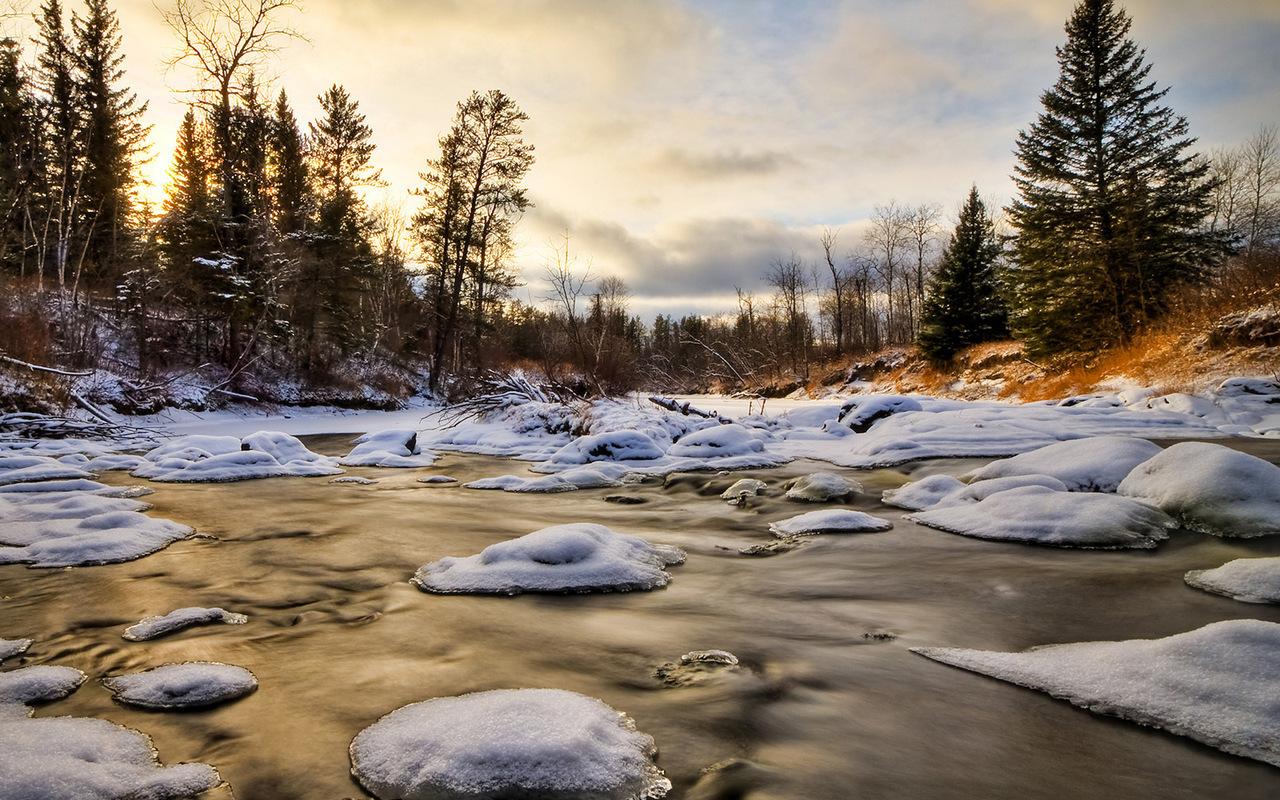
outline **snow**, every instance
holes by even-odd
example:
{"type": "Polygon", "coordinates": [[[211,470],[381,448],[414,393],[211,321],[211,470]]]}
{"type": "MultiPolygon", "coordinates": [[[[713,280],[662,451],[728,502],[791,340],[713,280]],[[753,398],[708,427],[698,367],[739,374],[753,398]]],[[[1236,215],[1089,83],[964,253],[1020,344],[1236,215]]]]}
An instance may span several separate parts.
{"type": "Polygon", "coordinates": [[[1161,447],[1149,441],[1122,436],[1104,436],[1060,442],[1009,458],[993,462],[973,473],[974,480],[1030,475],[1049,475],[1062,481],[1070,491],[1090,491],[1113,492],[1133,468],[1160,453],[1161,447]]]}
{"type": "Polygon", "coordinates": [[[720,494],[720,499],[732,502],[741,502],[744,497],[761,495],[769,488],[765,482],[755,479],[740,479],[720,494]]]}
{"type": "Polygon", "coordinates": [[[31,482],[70,479],[90,479],[94,475],[86,471],[63,463],[52,457],[35,455],[14,455],[12,456],[0,456],[0,486],[31,482]]]}
{"type": "Polygon", "coordinates": [[[363,485],[371,485],[379,483],[376,479],[372,479],[360,476],[340,476],[329,481],[330,484],[363,485]]]}
{"type": "Polygon", "coordinates": [[[1176,524],[1162,512],[1138,502],[1114,495],[1058,492],[1043,486],[1028,486],[995,493],[974,504],[941,507],[907,516],[909,520],[948,532],[985,539],[1002,540],[1054,546],[1109,549],[1126,548],[1152,548],[1168,537],[1167,530],[1176,524]]]}
{"type": "Polygon", "coordinates": [[[575,592],[648,590],[665,586],[671,578],[664,568],[684,562],[684,553],[677,548],[652,544],[638,537],[616,533],[603,525],[577,523],[548,527],[515,539],[491,545],[477,555],[466,557],[447,557],[421,567],[412,581],[424,591],[440,593],[477,593],[513,595],[524,592],[575,592]]]}
{"type": "Polygon", "coordinates": [[[845,498],[862,490],[861,485],[855,481],[851,481],[837,474],[829,472],[817,472],[797,479],[789,484],[786,493],[788,499],[806,502],[826,502],[845,498]]]}
{"type": "Polygon", "coordinates": [[[382,800],[459,800],[487,798],[538,798],[542,800],[656,800],[666,795],[672,786],[653,762],[657,752],[652,738],[636,730],[632,720],[599,700],[568,691],[553,689],[515,689],[490,691],[433,699],[401,707],[360,732],[350,744],[352,773],[362,786],[382,800]]]}
{"type": "Polygon", "coordinates": [[[119,702],[154,709],[176,709],[202,707],[224,703],[251,693],[259,686],[252,673],[242,667],[213,662],[187,662],[160,666],[141,672],[105,678],[103,682],[119,702]]]}
{"type": "Polygon", "coordinates": [[[189,537],[193,532],[191,528],[168,520],[149,517],[135,511],[116,511],[79,518],[6,523],[0,527],[0,564],[25,563],[39,568],[97,565],[134,560],[162,549],[175,541],[189,537]]]}
{"type": "Polygon", "coordinates": [[[225,482],[284,476],[307,477],[341,474],[335,459],[317,454],[309,450],[295,437],[279,432],[260,431],[240,439],[228,436],[193,435],[180,438],[157,447],[145,454],[146,464],[133,470],[132,475],[160,482],[225,482]]]}
{"type": "Polygon", "coordinates": [[[101,719],[55,717],[34,719],[28,718],[0,719],[0,800],[119,800],[123,798],[166,800],[193,797],[220,784],[218,773],[209,765],[193,763],[162,767],[150,739],[138,732],[101,719]]]}
{"type": "Polygon", "coordinates": [[[532,478],[510,475],[478,479],[465,484],[466,489],[493,489],[521,493],[555,493],[584,489],[620,487],[632,470],[622,464],[603,462],[575,467],[555,474],[532,478]]]}
{"type": "Polygon", "coordinates": [[[967,485],[957,479],[947,475],[934,475],[883,493],[882,499],[886,504],[915,511],[920,511],[979,502],[992,494],[1026,486],[1040,486],[1057,491],[1067,491],[1068,487],[1060,480],[1049,475],[1027,474],[978,481],[967,485]]]}
{"type": "Polygon", "coordinates": [[[431,475],[418,478],[416,482],[432,485],[445,485],[458,483],[457,479],[446,475],[431,475]]]}
{"type": "Polygon", "coordinates": [[[1239,601],[1253,603],[1280,603],[1280,557],[1236,559],[1214,569],[1193,570],[1186,573],[1185,580],[1189,585],[1207,591],[1223,595],[1239,601]]]}
{"type": "Polygon", "coordinates": [[[25,653],[34,642],[30,638],[15,639],[6,639],[0,638],[0,663],[6,660],[25,653]]]}
{"type": "Polygon", "coordinates": [[[737,424],[726,424],[706,428],[690,433],[676,441],[667,451],[668,456],[702,459],[735,456],[746,456],[764,452],[764,443],[759,432],[737,424]]]}
{"type": "Polygon", "coordinates": [[[1009,653],[949,648],[912,648],[916,652],[931,659],[1041,691],[1084,708],[1186,736],[1223,751],[1280,766],[1280,669],[1280,624],[1248,619],[1214,623],[1199,629],[1159,639],[1051,645],[1019,653],[1009,653]]]}
{"type": "Polygon", "coordinates": [[[893,527],[890,521],[862,512],[844,509],[824,509],[801,514],[769,525],[771,532],[780,537],[826,533],[850,533],[887,531],[893,527]]]}
{"type": "MultiPolygon", "coordinates": [[[[80,670],[64,666],[36,665],[0,673],[0,729],[4,724],[6,717],[25,717],[30,713],[26,706],[31,704],[55,701],[71,695],[87,678],[80,670]]],[[[0,757],[0,764],[6,763],[0,757]]]]}
{"type": "Polygon", "coordinates": [[[115,512],[141,511],[150,508],[149,504],[132,499],[107,497],[89,493],[38,493],[20,497],[15,500],[0,495],[0,517],[9,523],[53,520],[82,519],[99,514],[115,512]]]}
{"type": "Polygon", "coordinates": [[[684,665],[695,664],[710,664],[728,666],[736,666],[740,663],[738,657],[732,653],[722,650],[704,650],[689,652],[681,656],[680,661],[684,665]]]}
{"type": "Polygon", "coordinates": [[[418,444],[418,435],[415,429],[392,429],[366,434],[356,439],[356,446],[337,463],[343,466],[363,466],[393,468],[411,468],[432,466],[439,456],[429,451],[423,451],[418,444]]]}
{"type": "Polygon", "coordinates": [[[1156,506],[1177,519],[1188,528],[1223,537],[1254,537],[1280,533],[1280,468],[1259,458],[1219,445],[1200,442],[1184,442],[1172,446],[1136,468],[1119,486],[1118,493],[1156,506]]]}
{"type": "Polygon", "coordinates": [[[847,401],[841,406],[838,419],[839,423],[858,433],[866,432],[877,422],[884,418],[899,413],[923,411],[920,401],[911,397],[892,395],[867,395],[855,397],[847,401]]]}
{"type": "Polygon", "coordinates": [[[247,623],[248,617],[242,614],[229,612],[222,608],[186,607],[173,610],[163,615],[147,617],[125,629],[122,638],[131,641],[145,641],[167,636],[190,627],[215,624],[225,624],[238,625],[247,623]]]}
{"type": "Polygon", "coordinates": [[[653,461],[663,458],[665,452],[654,441],[644,434],[636,431],[623,430],[579,437],[560,449],[546,461],[549,466],[571,466],[600,461],[653,461]]]}
{"type": "Polygon", "coordinates": [[[68,479],[12,484],[0,487],[0,499],[4,499],[5,495],[19,494],[62,493],[78,492],[89,493],[109,497],[138,497],[153,493],[153,489],[141,486],[114,487],[84,478],[68,479]]]}

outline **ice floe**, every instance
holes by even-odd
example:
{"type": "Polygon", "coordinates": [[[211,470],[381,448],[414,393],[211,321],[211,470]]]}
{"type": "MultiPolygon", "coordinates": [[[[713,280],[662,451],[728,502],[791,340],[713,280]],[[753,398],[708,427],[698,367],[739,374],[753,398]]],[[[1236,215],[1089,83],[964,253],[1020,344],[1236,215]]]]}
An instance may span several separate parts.
{"type": "Polygon", "coordinates": [[[1280,624],[1255,620],[1230,620],[1164,638],[1051,645],[1016,653],[933,647],[913,648],[915,652],[937,661],[1042,691],[1081,707],[1186,736],[1224,751],[1280,766],[1280,670],[1280,624]]]}
{"type": "Polygon", "coordinates": [[[880,532],[889,530],[893,527],[890,521],[863,512],[845,509],[823,509],[802,514],[771,524],[769,530],[779,537],[828,533],[880,532]]]}
{"type": "MultiPolygon", "coordinates": [[[[85,674],[77,669],[65,666],[35,665],[0,673],[0,716],[27,716],[29,712],[28,705],[49,702],[64,698],[76,690],[86,679],[85,674]]],[[[0,758],[0,766],[5,763],[0,758]]],[[[0,785],[4,779],[0,777],[0,785]]]]}
{"type": "Polygon", "coordinates": [[[12,500],[18,500],[12,495],[43,494],[88,493],[106,497],[119,497],[134,498],[154,493],[154,489],[142,486],[111,486],[85,478],[66,479],[12,484],[0,486],[0,500],[8,496],[12,500]]]}
{"type": "Polygon", "coordinates": [[[806,502],[825,502],[842,499],[863,490],[859,483],[830,472],[818,472],[795,479],[788,483],[785,496],[789,499],[806,502]]]}
{"type": "Polygon", "coordinates": [[[9,455],[0,457],[0,486],[32,482],[71,479],[90,479],[94,476],[89,472],[74,466],[65,464],[52,457],[37,455],[9,455]]]}
{"type": "Polygon", "coordinates": [[[119,702],[151,709],[180,709],[212,706],[242,697],[254,691],[259,684],[253,674],[242,667],[214,662],[186,662],[178,664],[168,664],[140,672],[104,678],[103,683],[119,702]]]}
{"type": "Polygon", "coordinates": [[[240,439],[227,436],[192,435],[168,442],[146,453],[144,457],[147,463],[133,470],[132,475],[160,482],[226,482],[284,476],[307,477],[336,475],[342,472],[335,459],[314,453],[293,436],[277,432],[261,431],[240,439]]]}
{"type": "Polygon", "coordinates": [[[25,653],[34,642],[30,638],[11,639],[4,639],[0,638],[0,663],[6,660],[25,653]]]}
{"type": "Polygon", "coordinates": [[[360,476],[354,476],[344,475],[330,480],[329,484],[365,485],[370,485],[377,484],[378,480],[360,476]]]}
{"type": "Polygon", "coordinates": [[[553,474],[536,477],[525,477],[510,475],[478,479],[465,484],[465,488],[473,489],[494,490],[522,493],[556,493],[583,489],[610,488],[623,485],[628,475],[632,474],[631,469],[623,464],[602,462],[584,465],[553,474]]]}
{"type": "Polygon", "coordinates": [[[216,624],[225,624],[238,625],[247,623],[248,617],[239,613],[230,612],[218,607],[187,607],[176,609],[163,615],[148,617],[126,628],[122,635],[124,639],[131,641],[145,641],[163,637],[191,627],[216,624]]]}
{"type": "Polygon", "coordinates": [[[1223,537],[1254,537],[1280,533],[1280,468],[1260,458],[1219,445],[1201,442],[1183,442],[1172,446],[1135,468],[1118,487],[1119,494],[1154,505],[1177,519],[1188,528],[1223,537]]]}
{"type": "Polygon", "coordinates": [[[638,537],[616,533],[603,525],[576,523],[545,528],[518,538],[489,545],[480,554],[467,557],[447,557],[421,567],[412,581],[423,590],[440,593],[477,593],[514,595],[525,592],[595,592],[647,590],[665,586],[671,578],[664,568],[684,562],[684,553],[677,548],[652,544],[638,537]]]}
{"type": "Polygon", "coordinates": [[[1214,569],[1188,571],[1185,576],[1186,583],[1200,589],[1229,597],[1239,601],[1253,603],[1280,603],[1280,557],[1236,559],[1214,569]]]}
{"type": "Polygon", "coordinates": [[[434,452],[422,450],[418,443],[418,433],[413,429],[392,429],[365,434],[357,439],[355,447],[337,462],[343,466],[362,466],[392,468],[411,468],[432,466],[438,457],[434,452]]]}
{"type": "Polygon", "coordinates": [[[150,517],[134,511],[114,511],[81,518],[60,519],[7,523],[0,525],[0,564],[24,563],[41,568],[108,564],[136,559],[162,549],[172,543],[192,535],[193,529],[168,520],[150,517]]]}
{"type": "Polygon", "coordinates": [[[1040,486],[1028,486],[995,493],[976,503],[941,507],[912,514],[907,519],[940,530],[977,538],[1066,547],[1109,549],[1128,548],[1151,548],[1167,538],[1169,529],[1175,526],[1174,521],[1161,511],[1135,501],[1109,494],[1067,493],[1040,486]]]}
{"type": "Polygon", "coordinates": [[[670,790],[671,784],[653,762],[657,751],[652,738],[636,730],[632,720],[599,700],[556,688],[489,691],[428,700],[399,708],[360,732],[350,744],[351,771],[358,782],[380,800],[479,800],[483,798],[537,798],[541,800],[658,800],[670,790]]]}
{"type": "Polygon", "coordinates": [[[0,494],[0,518],[7,523],[76,519],[83,519],[95,515],[116,512],[142,511],[151,508],[149,504],[134,499],[105,496],[84,492],[64,493],[38,493],[11,500],[0,494]]]}
{"type": "Polygon", "coordinates": [[[1006,459],[995,461],[975,471],[971,476],[975,481],[1029,475],[1049,475],[1063,482],[1070,491],[1114,492],[1121,482],[1133,468],[1159,454],[1163,450],[1160,446],[1146,440],[1119,436],[1102,436],[1056,443],[1006,459]]]}

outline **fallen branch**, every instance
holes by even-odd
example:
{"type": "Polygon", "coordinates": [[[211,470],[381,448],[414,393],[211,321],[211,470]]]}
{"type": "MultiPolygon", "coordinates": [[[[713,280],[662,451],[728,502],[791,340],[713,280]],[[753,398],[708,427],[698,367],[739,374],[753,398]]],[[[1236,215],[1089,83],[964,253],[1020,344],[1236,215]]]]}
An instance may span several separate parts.
{"type": "Polygon", "coordinates": [[[706,419],[713,419],[718,421],[722,424],[734,424],[731,419],[723,417],[716,411],[707,411],[694,407],[688,402],[681,402],[674,399],[660,396],[649,396],[649,401],[654,404],[669,411],[687,416],[695,416],[706,419]]]}
{"type": "Polygon", "coordinates": [[[68,377],[87,377],[92,375],[92,372],[73,372],[36,364],[11,357],[6,355],[0,354],[0,360],[17,366],[23,367],[32,371],[36,371],[68,377]]]}
{"type": "Polygon", "coordinates": [[[71,398],[76,405],[100,421],[107,424],[114,424],[114,421],[103,411],[77,393],[71,393],[71,398]]]}

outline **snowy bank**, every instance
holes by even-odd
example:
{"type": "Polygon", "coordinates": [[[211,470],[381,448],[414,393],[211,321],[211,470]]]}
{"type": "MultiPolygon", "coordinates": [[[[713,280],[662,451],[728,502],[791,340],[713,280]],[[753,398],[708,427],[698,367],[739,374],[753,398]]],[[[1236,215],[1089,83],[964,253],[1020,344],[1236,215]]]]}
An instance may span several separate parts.
{"type": "Polygon", "coordinates": [[[1160,446],[1146,440],[1117,436],[1103,436],[1056,443],[1006,459],[996,461],[972,473],[971,478],[976,481],[998,478],[1032,475],[1048,475],[1060,480],[1071,491],[1114,492],[1121,482],[1135,467],[1160,453],[1160,446]]]}

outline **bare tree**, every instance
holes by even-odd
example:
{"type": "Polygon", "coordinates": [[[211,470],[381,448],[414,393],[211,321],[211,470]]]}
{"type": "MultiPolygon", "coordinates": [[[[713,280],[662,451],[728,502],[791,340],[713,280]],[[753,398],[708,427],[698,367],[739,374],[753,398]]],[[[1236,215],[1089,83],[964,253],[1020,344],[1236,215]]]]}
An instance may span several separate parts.
{"type": "Polygon", "coordinates": [[[570,235],[565,232],[562,246],[552,248],[552,259],[545,265],[544,275],[549,287],[549,292],[543,299],[554,308],[553,315],[563,329],[575,354],[579,366],[590,373],[586,375],[596,391],[604,394],[597,378],[590,368],[592,361],[589,357],[589,348],[585,328],[585,320],[580,307],[587,285],[593,280],[589,262],[585,267],[579,268],[577,256],[571,252],[570,235]]]}
{"type": "Polygon", "coordinates": [[[830,277],[830,288],[831,292],[829,304],[834,344],[834,354],[838,356],[844,354],[846,343],[845,337],[848,310],[846,304],[847,287],[849,280],[849,275],[837,262],[835,251],[839,232],[825,227],[820,240],[830,277]]]}
{"type": "Polygon", "coordinates": [[[1259,248],[1275,238],[1280,231],[1280,129],[1274,126],[1266,126],[1246,142],[1240,153],[1246,208],[1242,222],[1246,256],[1252,256],[1259,248]]]}
{"type": "Polygon", "coordinates": [[[769,283],[774,289],[774,303],[781,317],[783,343],[791,365],[792,372],[807,379],[809,367],[809,348],[811,337],[811,324],[808,312],[809,279],[802,261],[793,253],[789,258],[776,260],[767,278],[769,283]]]}
{"type": "Polygon", "coordinates": [[[893,200],[886,205],[876,205],[863,241],[869,249],[874,268],[878,275],[886,304],[886,340],[892,343],[904,340],[899,317],[901,304],[895,294],[901,290],[903,252],[909,241],[908,225],[909,213],[893,200]]]}
{"type": "Polygon", "coordinates": [[[910,245],[915,254],[915,261],[911,287],[907,293],[910,334],[913,340],[919,329],[919,312],[923,305],[928,274],[928,259],[936,243],[936,238],[940,230],[941,205],[933,204],[921,204],[905,214],[905,226],[910,245]]]}

